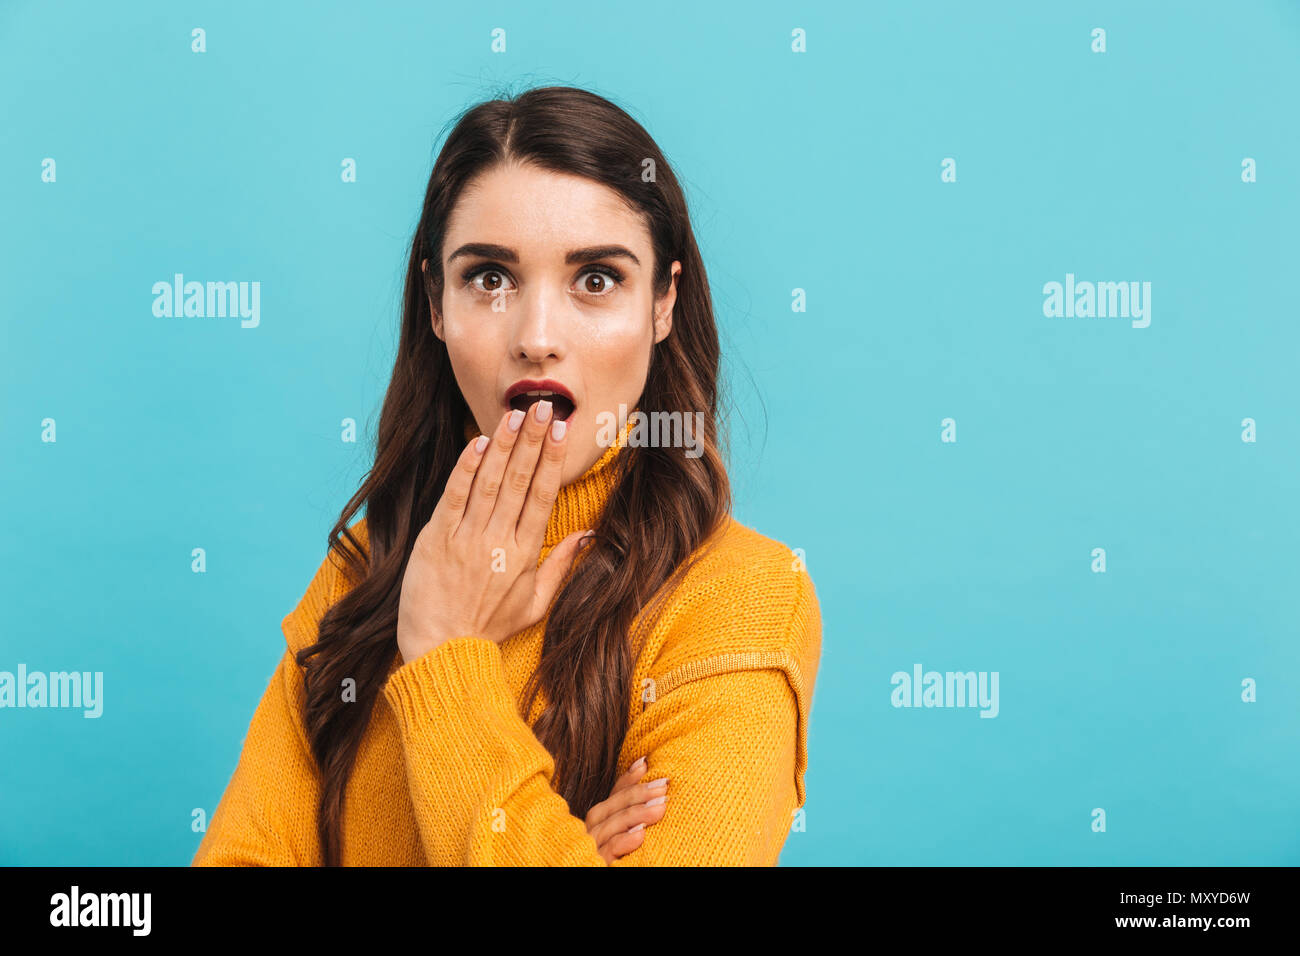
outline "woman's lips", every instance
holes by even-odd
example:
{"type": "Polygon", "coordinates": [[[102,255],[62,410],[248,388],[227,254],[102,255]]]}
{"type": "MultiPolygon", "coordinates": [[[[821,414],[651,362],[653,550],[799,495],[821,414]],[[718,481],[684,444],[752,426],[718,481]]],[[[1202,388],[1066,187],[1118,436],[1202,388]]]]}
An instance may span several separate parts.
{"type": "Polygon", "coordinates": [[[506,409],[516,409],[528,411],[536,403],[543,400],[551,400],[553,411],[553,418],[568,421],[576,411],[576,405],[564,396],[557,393],[552,393],[548,395],[538,395],[526,393],[520,393],[504,404],[506,409]]]}
{"type": "Polygon", "coordinates": [[[529,410],[534,403],[548,399],[552,404],[554,418],[568,421],[576,411],[576,401],[569,390],[561,383],[554,380],[545,380],[521,380],[510,387],[506,392],[504,406],[509,409],[529,410]]]}

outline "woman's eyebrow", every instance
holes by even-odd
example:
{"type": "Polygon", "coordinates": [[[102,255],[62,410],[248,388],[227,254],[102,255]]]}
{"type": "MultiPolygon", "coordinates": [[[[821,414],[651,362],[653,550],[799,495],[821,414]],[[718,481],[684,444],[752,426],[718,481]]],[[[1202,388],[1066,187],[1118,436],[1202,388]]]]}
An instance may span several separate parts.
{"type": "Polygon", "coordinates": [[[616,258],[621,257],[630,259],[636,265],[640,265],[639,259],[628,249],[620,245],[605,245],[573,250],[566,254],[565,264],[586,263],[606,258],[616,258]]]}
{"type": "MultiPolygon", "coordinates": [[[[566,264],[587,263],[607,258],[628,258],[635,264],[640,265],[638,257],[624,246],[615,244],[589,247],[569,251],[565,258],[566,264]]],[[[448,263],[459,257],[476,256],[516,263],[520,260],[517,254],[512,248],[492,243],[471,242],[458,247],[448,258],[448,263]]]]}

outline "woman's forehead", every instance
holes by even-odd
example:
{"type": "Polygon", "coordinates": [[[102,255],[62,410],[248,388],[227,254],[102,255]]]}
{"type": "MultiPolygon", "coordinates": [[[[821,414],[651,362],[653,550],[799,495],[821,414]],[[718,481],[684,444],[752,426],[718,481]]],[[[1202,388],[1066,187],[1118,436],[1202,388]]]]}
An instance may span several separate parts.
{"type": "Polygon", "coordinates": [[[505,168],[496,166],[467,184],[449,217],[444,248],[448,255],[464,243],[481,242],[513,248],[521,259],[541,256],[563,258],[567,250],[614,244],[630,247],[644,263],[650,240],[644,221],[613,188],[582,177],[517,165],[505,168]]]}

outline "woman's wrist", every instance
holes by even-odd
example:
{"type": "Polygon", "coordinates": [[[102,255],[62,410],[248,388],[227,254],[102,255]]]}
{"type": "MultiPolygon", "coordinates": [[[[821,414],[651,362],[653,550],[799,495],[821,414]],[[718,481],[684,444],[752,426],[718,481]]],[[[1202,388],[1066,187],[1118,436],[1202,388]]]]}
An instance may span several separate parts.
{"type": "Polygon", "coordinates": [[[402,654],[403,664],[407,664],[432,652],[451,639],[451,635],[447,635],[439,633],[422,639],[417,642],[408,642],[405,646],[399,641],[399,650],[402,654]]]}

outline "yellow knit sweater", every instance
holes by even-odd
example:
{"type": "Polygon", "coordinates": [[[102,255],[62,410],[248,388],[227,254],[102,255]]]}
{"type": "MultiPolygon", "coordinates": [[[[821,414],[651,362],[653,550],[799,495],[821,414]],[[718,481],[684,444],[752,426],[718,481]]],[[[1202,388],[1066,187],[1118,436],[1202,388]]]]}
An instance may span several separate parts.
{"type": "MultiPolygon", "coordinates": [[[[799,807],[804,805],[808,722],[821,642],[820,610],[810,577],[793,551],[730,519],[715,543],[673,592],[635,658],[627,731],[618,761],[620,775],[645,754],[644,781],[669,776],[666,815],[648,827],[642,845],[613,865],[774,865],[799,807]]],[[[346,792],[342,858],[344,865],[606,865],[584,824],[550,785],[555,761],[530,730],[546,704],[543,693],[525,718],[520,694],[540,658],[544,620],[500,643],[471,635],[453,639],[408,664],[397,653],[359,749],[346,792]]],[[[327,555],[299,604],[281,623],[288,646],[255,712],[237,765],[192,865],[319,865],[317,769],[305,735],[303,675],[293,653],[315,641],[319,620],[347,587],[332,555],[327,555]]],[[[624,434],[583,476],[561,489],[548,525],[541,558],[573,530],[593,527],[612,488],[613,456],[636,453],[624,434]]],[[[351,528],[363,543],[367,541],[364,517],[351,528]]]]}

